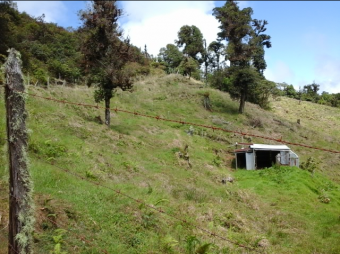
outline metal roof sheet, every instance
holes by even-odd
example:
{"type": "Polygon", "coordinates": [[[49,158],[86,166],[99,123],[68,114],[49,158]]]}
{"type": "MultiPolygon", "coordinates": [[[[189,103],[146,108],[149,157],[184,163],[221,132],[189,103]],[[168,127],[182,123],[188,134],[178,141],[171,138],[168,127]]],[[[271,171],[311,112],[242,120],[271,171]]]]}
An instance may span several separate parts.
{"type": "Polygon", "coordinates": [[[290,148],[288,146],[284,145],[273,145],[257,144],[252,144],[254,145],[250,145],[250,149],[251,148],[255,150],[290,150],[290,148]]]}

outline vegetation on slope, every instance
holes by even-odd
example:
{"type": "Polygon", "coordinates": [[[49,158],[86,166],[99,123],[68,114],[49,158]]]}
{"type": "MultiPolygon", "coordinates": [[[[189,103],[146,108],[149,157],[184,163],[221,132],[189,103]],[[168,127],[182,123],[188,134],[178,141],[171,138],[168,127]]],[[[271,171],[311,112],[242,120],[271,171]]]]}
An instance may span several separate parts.
{"type": "MultiPolygon", "coordinates": [[[[109,129],[103,124],[104,115],[101,109],[62,104],[30,96],[27,107],[29,114],[28,126],[30,130],[29,151],[33,180],[35,185],[36,215],[35,247],[37,253],[193,253],[240,253],[252,252],[208,234],[195,226],[211,231],[234,242],[253,247],[259,252],[274,253],[336,253],[340,251],[337,242],[340,230],[339,210],[340,206],[339,185],[340,181],[338,155],[296,147],[292,147],[304,162],[311,156],[320,162],[313,176],[309,171],[295,168],[273,168],[256,171],[234,170],[232,166],[234,143],[241,141],[241,136],[208,129],[191,128],[193,135],[189,135],[190,126],[132,115],[121,112],[111,112],[111,125],[109,129]],[[165,213],[188,221],[191,226],[153,210],[148,205],[162,209],[165,213]],[[189,145],[190,167],[185,159],[180,158],[179,152],[189,145]],[[118,190],[134,198],[145,201],[145,206],[112,190],[118,190]],[[229,176],[235,178],[233,183],[221,183],[229,176]],[[100,184],[113,189],[102,188],[100,184]],[[80,175],[83,179],[78,178],[74,174],[80,175]]],[[[333,141],[325,143],[327,122],[308,120],[307,115],[301,115],[301,125],[296,123],[295,116],[303,108],[312,112],[320,110],[325,118],[331,119],[332,124],[338,124],[340,120],[322,106],[304,102],[298,108],[288,98],[272,101],[273,111],[265,111],[256,105],[248,104],[244,115],[238,115],[238,103],[230,99],[229,95],[203,86],[200,82],[189,80],[179,75],[165,75],[142,78],[136,83],[133,92],[118,91],[112,102],[112,107],[165,118],[209,125],[267,136],[276,137],[295,142],[337,149],[338,133],[332,132],[333,141]],[[210,94],[212,112],[205,110],[202,101],[205,92],[210,94]]],[[[57,99],[81,103],[93,104],[93,89],[84,87],[52,87],[48,90],[30,86],[29,93],[57,99]]],[[[0,229],[7,225],[7,182],[5,134],[5,120],[2,116],[0,125],[1,141],[1,170],[0,229]]],[[[0,232],[0,252],[6,252],[6,229],[0,232]]],[[[1,96],[0,113],[4,116],[4,102],[1,96]]],[[[262,143],[273,143],[254,138],[251,142],[262,143]]]]}

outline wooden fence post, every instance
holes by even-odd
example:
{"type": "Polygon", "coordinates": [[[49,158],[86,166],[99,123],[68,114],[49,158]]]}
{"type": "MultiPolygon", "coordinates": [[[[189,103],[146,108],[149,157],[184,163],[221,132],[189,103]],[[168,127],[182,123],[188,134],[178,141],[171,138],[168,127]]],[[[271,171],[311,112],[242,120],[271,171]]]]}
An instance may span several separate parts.
{"type": "Polygon", "coordinates": [[[6,78],[5,89],[6,116],[9,164],[9,227],[8,254],[29,254],[33,252],[32,248],[33,240],[32,234],[34,229],[34,207],[32,194],[33,186],[28,169],[27,146],[27,139],[26,120],[27,114],[25,108],[25,99],[23,77],[21,70],[21,66],[20,53],[13,48],[9,50],[9,55],[5,65],[5,74],[6,78]]]}

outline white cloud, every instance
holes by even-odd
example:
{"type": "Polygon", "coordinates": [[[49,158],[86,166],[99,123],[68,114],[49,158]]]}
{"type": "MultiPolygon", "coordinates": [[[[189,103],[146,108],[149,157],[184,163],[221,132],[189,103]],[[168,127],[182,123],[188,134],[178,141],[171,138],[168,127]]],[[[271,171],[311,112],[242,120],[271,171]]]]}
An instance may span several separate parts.
{"type": "Polygon", "coordinates": [[[322,91],[326,91],[332,93],[340,93],[340,59],[326,54],[321,54],[323,55],[319,55],[315,58],[317,59],[317,63],[315,67],[315,76],[317,77],[315,81],[318,84],[320,84],[320,92],[322,91]]]}
{"type": "Polygon", "coordinates": [[[170,43],[174,43],[174,40],[177,39],[177,34],[181,27],[185,25],[196,25],[201,31],[208,44],[217,38],[218,29],[219,23],[211,13],[212,9],[215,7],[213,1],[203,1],[199,2],[193,1],[139,1],[126,1],[122,3],[123,9],[126,15],[121,21],[121,26],[124,30],[125,36],[129,35],[132,43],[138,47],[144,48],[145,43],[149,53],[155,56],[159,53],[160,48],[165,46],[170,43]]]}
{"type": "Polygon", "coordinates": [[[277,61],[273,67],[269,67],[264,71],[264,75],[266,78],[267,79],[276,82],[285,82],[289,84],[293,84],[294,85],[295,74],[293,71],[285,62],[281,61],[277,61]]]}
{"type": "Polygon", "coordinates": [[[66,18],[67,9],[63,2],[61,1],[17,1],[18,10],[21,12],[25,12],[34,17],[37,17],[43,15],[41,14],[45,14],[45,19],[43,19],[47,22],[51,22],[56,23],[61,20],[66,18]]]}

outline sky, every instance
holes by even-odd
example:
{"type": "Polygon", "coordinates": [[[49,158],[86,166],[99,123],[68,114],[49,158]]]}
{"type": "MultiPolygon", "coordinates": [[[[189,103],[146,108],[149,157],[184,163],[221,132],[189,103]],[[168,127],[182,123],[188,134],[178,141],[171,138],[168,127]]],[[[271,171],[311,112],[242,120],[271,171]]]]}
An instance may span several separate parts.
{"type": "MultiPolygon", "coordinates": [[[[253,11],[253,18],[268,20],[266,33],[271,36],[272,47],[266,50],[265,57],[267,68],[264,73],[266,78],[275,82],[285,82],[292,85],[297,89],[314,82],[320,85],[320,92],[325,91],[332,93],[340,93],[340,30],[339,26],[340,22],[340,1],[239,1],[240,8],[252,7],[253,11]]],[[[223,6],[226,1],[120,1],[119,6],[124,10],[124,15],[119,21],[119,25],[124,31],[124,35],[130,37],[132,44],[143,49],[146,44],[148,52],[156,56],[161,48],[177,39],[177,34],[181,26],[188,25],[195,25],[200,29],[208,44],[217,38],[219,23],[212,14],[213,8],[223,6]]],[[[89,3],[85,1],[17,1],[18,10],[35,17],[45,14],[45,21],[56,23],[60,26],[78,28],[81,24],[77,15],[78,11],[85,8],[89,3]]]]}

